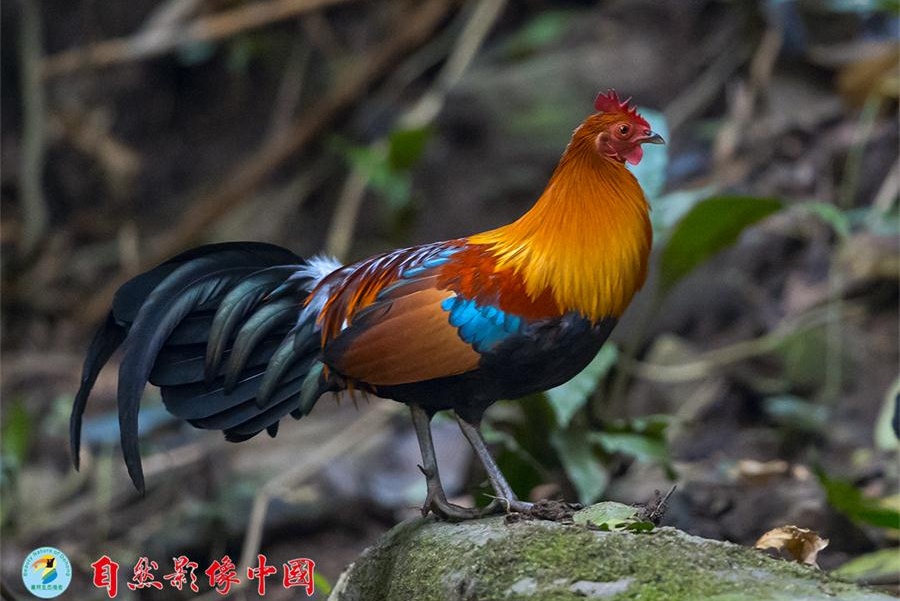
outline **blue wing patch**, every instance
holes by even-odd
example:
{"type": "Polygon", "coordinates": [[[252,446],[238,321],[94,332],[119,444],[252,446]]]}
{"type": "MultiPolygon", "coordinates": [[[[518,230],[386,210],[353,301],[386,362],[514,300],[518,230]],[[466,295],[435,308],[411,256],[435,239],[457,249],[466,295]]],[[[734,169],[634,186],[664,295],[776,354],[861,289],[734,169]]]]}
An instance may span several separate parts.
{"type": "Polygon", "coordinates": [[[505,338],[520,331],[522,323],[522,319],[516,315],[508,314],[497,308],[489,305],[479,307],[474,300],[467,300],[457,295],[444,300],[441,304],[442,308],[450,314],[449,318],[450,324],[457,328],[462,339],[473,346],[478,352],[483,353],[489,351],[505,338]]]}

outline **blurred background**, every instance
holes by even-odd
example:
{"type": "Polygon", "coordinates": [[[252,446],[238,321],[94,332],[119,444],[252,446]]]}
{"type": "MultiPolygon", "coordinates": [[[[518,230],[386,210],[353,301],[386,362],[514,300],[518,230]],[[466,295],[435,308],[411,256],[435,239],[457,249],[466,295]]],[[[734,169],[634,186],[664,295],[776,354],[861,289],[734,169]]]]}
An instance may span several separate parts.
{"type": "MultiPolygon", "coordinates": [[[[141,498],[127,479],[118,444],[114,368],[103,371],[87,411],[81,472],[70,467],[67,422],[86,344],[121,281],[194,244],[245,239],[274,242],[306,256],[324,250],[348,261],[400,246],[461,236],[513,220],[538,197],[575,126],[590,112],[598,89],[630,95],[669,146],[649,148],[637,171],[653,207],[655,246],[651,279],[596,360],[570,384],[524,402],[499,402],[489,413],[484,430],[519,496],[649,503],[675,486],[662,522],[704,536],[750,545],[769,528],[796,524],[831,540],[818,559],[822,569],[898,591],[898,442],[890,424],[898,393],[898,189],[898,2],[894,0],[645,0],[590,2],[535,0],[131,0],[19,0],[2,5],[2,426],[2,578],[5,596],[23,595],[21,561],[35,546],[52,545],[67,553],[75,569],[72,598],[107,598],[91,586],[89,564],[105,553],[120,563],[120,598],[139,597],[123,585],[140,555],[159,562],[158,580],[183,553],[203,568],[226,553],[244,567],[262,550],[275,566],[296,556],[315,559],[320,597],[355,556],[398,521],[417,514],[425,493],[417,447],[404,406],[376,399],[320,403],[311,417],[238,445],[173,420],[148,387],[141,417],[147,493],[141,498]]],[[[437,421],[436,436],[445,485],[460,502],[486,504],[485,479],[451,420],[437,421]]],[[[278,576],[269,580],[267,598],[286,598],[278,576]]],[[[168,588],[148,598],[176,598],[168,588]]]]}

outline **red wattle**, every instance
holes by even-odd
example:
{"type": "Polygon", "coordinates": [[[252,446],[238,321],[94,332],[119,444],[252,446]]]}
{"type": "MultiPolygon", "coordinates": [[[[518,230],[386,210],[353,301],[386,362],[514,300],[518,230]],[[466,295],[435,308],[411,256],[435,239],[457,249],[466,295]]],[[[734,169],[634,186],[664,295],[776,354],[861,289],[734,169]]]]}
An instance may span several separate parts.
{"type": "Polygon", "coordinates": [[[628,163],[632,165],[636,165],[642,160],[643,154],[643,148],[639,145],[635,145],[633,148],[625,152],[621,155],[628,163]]]}

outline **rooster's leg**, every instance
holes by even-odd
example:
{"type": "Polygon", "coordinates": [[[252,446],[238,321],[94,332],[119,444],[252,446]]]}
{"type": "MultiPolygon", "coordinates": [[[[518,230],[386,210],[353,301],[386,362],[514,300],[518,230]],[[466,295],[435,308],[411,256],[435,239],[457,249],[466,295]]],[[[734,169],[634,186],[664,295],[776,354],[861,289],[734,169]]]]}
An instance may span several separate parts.
{"type": "Polygon", "coordinates": [[[521,513],[529,513],[533,507],[532,503],[520,501],[512,490],[489,451],[479,429],[478,424],[473,424],[456,415],[458,424],[483,465],[493,488],[498,498],[508,510],[521,513]]]}
{"type": "Polygon", "coordinates": [[[416,405],[410,405],[411,413],[423,460],[424,465],[420,468],[426,477],[427,489],[426,501],[421,511],[425,516],[430,511],[443,518],[453,521],[458,521],[476,518],[494,512],[498,509],[498,505],[493,502],[483,509],[465,508],[448,502],[441,483],[432,437],[430,425],[431,417],[424,409],[416,405]]]}

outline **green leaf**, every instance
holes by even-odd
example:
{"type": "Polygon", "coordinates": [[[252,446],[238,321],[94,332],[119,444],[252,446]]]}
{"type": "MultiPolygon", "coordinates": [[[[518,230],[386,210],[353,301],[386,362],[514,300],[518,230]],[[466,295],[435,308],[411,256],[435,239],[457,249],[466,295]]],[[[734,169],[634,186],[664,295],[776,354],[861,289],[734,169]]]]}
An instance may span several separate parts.
{"type": "Polygon", "coordinates": [[[609,483],[609,475],[606,469],[595,457],[590,443],[583,434],[554,430],[550,435],[550,441],[558,456],[568,478],[576,490],[579,500],[582,504],[588,504],[598,499],[609,483]]]}
{"type": "Polygon", "coordinates": [[[695,205],[676,225],[661,255],[661,289],[665,293],[694,269],[718,252],[732,245],[745,229],[782,208],[783,204],[780,200],[771,198],[739,197],[720,196],[707,199],[695,205]]]}
{"type": "Polygon", "coordinates": [[[663,440],[639,434],[631,433],[594,432],[589,435],[591,440],[597,443],[608,453],[623,453],[632,456],[641,461],[667,463],[669,459],[669,453],[663,440]]]}
{"type": "Polygon", "coordinates": [[[596,431],[586,434],[591,442],[598,445],[607,453],[621,453],[629,455],[640,461],[656,463],[662,466],[670,478],[675,478],[675,473],[667,446],[666,431],[670,421],[669,416],[659,415],[653,415],[625,420],[617,420],[607,423],[605,431],[596,431]]]}
{"type": "Polygon", "coordinates": [[[608,422],[605,429],[608,432],[629,432],[657,438],[664,440],[666,430],[672,420],[672,416],[661,414],[653,414],[626,419],[619,419],[608,422]]]}
{"type": "Polygon", "coordinates": [[[896,502],[889,505],[883,500],[866,497],[855,487],[851,483],[836,479],[830,478],[821,471],[817,469],[817,475],[826,493],[828,503],[835,509],[853,520],[882,528],[900,529],[900,508],[896,502]]]}
{"type": "Polygon", "coordinates": [[[851,219],[849,215],[833,204],[815,201],[810,201],[798,206],[799,210],[808,212],[814,215],[829,225],[841,238],[845,239],[849,237],[851,232],[851,219]]]}
{"type": "Polygon", "coordinates": [[[863,582],[879,580],[883,577],[895,577],[900,571],[900,553],[897,548],[888,548],[869,553],[853,559],[845,563],[831,573],[839,578],[863,582]]]}
{"type": "Polygon", "coordinates": [[[419,128],[398,129],[391,132],[389,138],[388,164],[394,171],[406,171],[412,168],[420,159],[425,149],[427,143],[433,132],[432,127],[423,127],[419,128]]]}
{"type": "Polygon", "coordinates": [[[555,41],[564,35],[574,14],[570,11],[556,10],[548,10],[540,13],[511,35],[504,46],[505,52],[513,56],[522,56],[530,54],[555,41]]]}
{"type": "Polygon", "coordinates": [[[567,382],[555,388],[549,390],[545,393],[556,417],[557,423],[561,428],[567,428],[572,418],[586,403],[590,397],[596,390],[599,384],[616,362],[618,358],[618,349],[615,344],[607,342],[600,350],[594,359],[577,375],[567,382]]]}
{"type": "Polygon", "coordinates": [[[892,421],[900,418],[897,414],[900,410],[900,377],[898,377],[887,392],[875,426],[874,436],[876,447],[882,450],[889,451],[895,451],[900,447],[900,443],[892,425],[892,421]]]}
{"type": "Polygon", "coordinates": [[[321,595],[330,595],[333,588],[330,582],[323,576],[317,571],[313,571],[313,578],[315,587],[315,591],[321,595]]]}
{"type": "Polygon", "coordinates": [[[654,231],[658,236],[670,230],[675,224],[680,219],[694,206],[699,202],[709,197],[717,191],[716,186],[710,185],[686,190],[676,190],[659,197],[653,204],[653,209],[651,213],[651,220],[654,231]]]}
{"type": "Polygon", "coordinates": [[[641,519],[640,514],[640,509],[635,507],[614,502],[601,502],[576,512],[572,519],[574,523],[586,526],[603,531],[629,531],[635,533],[644,533],[652,531],[655,527],[654,523],[641,519]]]}
{"type": "Polygon", "coordinates": [[[411,182],[408,173],[393,170],[384,151],[378,147],[356,146],[347,146],[340,148],[340,152],[344,155],[348,162],[368,180],[368,185],[386,199],[391,208],[398,209],[406,206],[410,197],[411,182]]]}
{"type": "Polygon", "coordinates": [[[835,13],[856,13],[866,15],[881,11],[885,11],[897,14],[900,10],[900,2],[897,0],[827,0],[826,7],[835,13]]]}
{"type": "Polygon", "coordinates": [[[575,513],[573,517],[574,523],[584,525],[590,522],[597,527],[603,524],[608,524],[612,527],[613,525],[627,521],[636,519],[639,511],[636,507],[616,502],[604,501],[587,507],[575,513]]]}
{"type": "MultiPolygon", "coordinates": [[[[652,202],[660,197],[666,184],[667,169],[669,158],[667,145],[659,145],[645,144],[643,148],[644,154],[640,164],[628,167],[638,180],[648,200],[652,202]]],[[[667,121],[662,113],[653,109],[639,108],[639,112],[648,122],[654,132],[659,134],[668,141],[669,135],[667,121]]]]}
{"type": "Polygon", "coordinates": [[[810,402],[792,395],[779,395],[764,399],[764,409],[766,414],[777,423],[784,427],[801,432],[814,433],[822,432],[827,427],[830,414],[828,407],[810,402]]]}
{"type": "Polygon", "coordinates": [[[2,446],[4,458],[13,468],[24,465],[31,438],[31,433],[33,428],[32,419],[25,407],[23,402],[17,400],[11,406],[4,417],[2,431],[2,446]]]}
{"type": "Polygon", "coordinates": [[[806,389],[813,389],[821,385],[827,378],[828,363],[826,359],[828,344],[826,329],[823,325],[813,328],[801,330],[787,335],[780,343],[776,352],[783,362],[783,376],[791,386],[806,389]]]}

